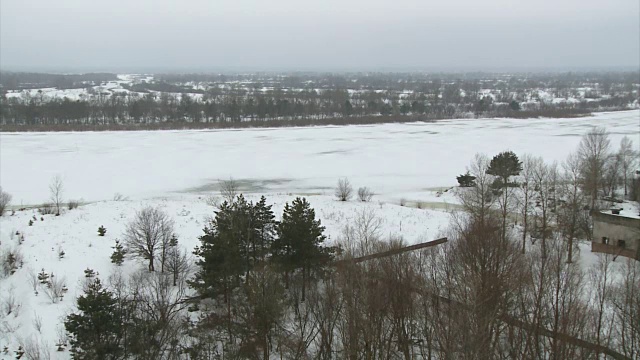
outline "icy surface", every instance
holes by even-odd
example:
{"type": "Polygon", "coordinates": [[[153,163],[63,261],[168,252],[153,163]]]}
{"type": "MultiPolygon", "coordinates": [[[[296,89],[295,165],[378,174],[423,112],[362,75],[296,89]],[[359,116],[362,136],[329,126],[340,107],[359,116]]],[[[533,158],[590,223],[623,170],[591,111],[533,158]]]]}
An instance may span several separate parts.
{"type": "Polygon", "coordinates": [[[504,150],[541,156],[548,161],[561,161],[577,147],[581,136],[593,126],[605,126],[611,134],[611,145],[616,148],[624,135],[630,136],[637,149],[640,132],[640,110],[599,114],[590,117],[569,119],[491,119],[438,121],[434,123],[389,124],[364,126],[229,130],[185,131],[29,133],[0,133],[0,185],[13,195],[14,205],[40,204],[48,199],[50,178],[58,174],[65,180],[65,197],[95,201],[112,199],[114,192],[137,198],[163,196],[170,192],[205,192],[215,190],[218,180],[232,177],[243,181],[244,191],[266,192],[331,193],[338,178],[347,176],[355,187],[368,186],[386,200],[396,201],[408,195],[412,201],[428,196],[432,188],[456,185],[455,176],[463,172],[475,153],[483,152],[490,156],[504,150]]]}

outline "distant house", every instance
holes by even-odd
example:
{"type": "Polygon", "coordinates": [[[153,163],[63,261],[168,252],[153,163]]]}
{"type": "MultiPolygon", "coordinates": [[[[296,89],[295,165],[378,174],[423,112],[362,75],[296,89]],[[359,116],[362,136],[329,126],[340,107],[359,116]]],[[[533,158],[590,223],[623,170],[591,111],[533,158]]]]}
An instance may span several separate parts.
{"type": "Polygon", "coordinates": [[[596,212],[592,214],[593,218],[593,231],[592,252],[598,252],[618,255],[635,259],[640,261],[640,217],[637,213],[621,211],[619,208],[606,211],[596,212]]]}

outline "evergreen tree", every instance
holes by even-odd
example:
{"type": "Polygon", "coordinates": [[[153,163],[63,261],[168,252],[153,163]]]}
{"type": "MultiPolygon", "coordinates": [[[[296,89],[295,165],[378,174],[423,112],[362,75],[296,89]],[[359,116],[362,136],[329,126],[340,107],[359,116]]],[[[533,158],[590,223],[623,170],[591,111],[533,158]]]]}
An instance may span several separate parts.
{"type": "Polygon", "coordinates": [[[252,216],[252,229],[253,233],[250,239],[249,257],[250,257],[253,265],[258,262],[263,261],[270,255],[272,244],[276,236],[276,228],[277,224],[271,205],[266,205],[266,199],[263,195],[259,201],[253,207],[252,216]]]}
{"type": "Polygon", "coordinates": [[[468,170],[465,174],[462,174],[456,177],[460,187],[471,187],[475,186],[475,181],[476,177],[472,175],[471,175],[468,170]]]}
{"type": "Polygon", "coordinates": [[[519,175],[522,170],[522,162],[518,158],[516,154],[511,151],[504,151],[493,157],[487,170],[487,174],[495,176],[502,181],[501,186],[508,186],[509,182],[508,181],[510,177],[519,175]]]}
{"type": "MultiPolygon", "coordinates": [[[[240,276],[243,274],[246,262],[242,255],[243,251],[243,245],[239,240],[242,236],[241,218],[239,219],[237,202],[229,203],[225,201],[217,212],[215,217],[204,230],[204,234],[200,238],[201,245],[194,250],[194,254],[200,258],[195,264],[199,266],[199,270],[190,284],[196,290],[204,297],[216,297],[223,294],[225,302],[229,303],[231,292],[240,284],[240,276]]],[[[244,197],[238,196],[239,201],[244,201],[244,197]]]]}
{"type": "Polygon", "coordinates": [[[82,296],[77,299],[77,307],[79,312],[68,315],[64,323],[66,331],[70,334],[71,353],[74,359],[96,360],[122,358],[123,350],[122,344],[123,330],[122,319],[117,297],[103,287],[99,279],[95,279],[87,288],[82,296]]]}
{"type": "Polygon", "coordinates": [[[119,266],[123,264],[124,259],[125,254],[126,256],[126,251],[123,246],[119,242],[119,240],[115,240],[115,246],[111,248],[115,250],[114,251],[110,257],[112,263],[113,263],[119,266]]]}
{"type": "Polygon", "coordinates": [[[296,269],[300,269],[302,273],[302,301],[305,300],[306,283],[311,272],[322,268],[332,257],[333,249],[321,246],[326,238],[323,234],[325,228],[321,224],[320,220],[315,220],[315,212],[305,198],[297,198],[290,204],[285,204],[282,219],[278,226],[278,237],[274,242],[273,247],[274,259],[285,272],[285,277],[288,286],[288,275],[296,269]]]}

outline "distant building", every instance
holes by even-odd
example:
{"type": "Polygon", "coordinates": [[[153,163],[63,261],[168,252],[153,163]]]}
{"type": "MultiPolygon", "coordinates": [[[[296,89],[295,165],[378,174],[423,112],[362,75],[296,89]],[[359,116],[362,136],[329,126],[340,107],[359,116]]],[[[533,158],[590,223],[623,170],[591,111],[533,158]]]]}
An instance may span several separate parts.
{"type": "Polygon", "coordinates": [[[606,211],[598,212],[593,213],[593,231],[592,252],[598,252],[618,255],[635,259],[640,261],[640,216],[636,213],[621,212],[618,208],[606,211]]]}

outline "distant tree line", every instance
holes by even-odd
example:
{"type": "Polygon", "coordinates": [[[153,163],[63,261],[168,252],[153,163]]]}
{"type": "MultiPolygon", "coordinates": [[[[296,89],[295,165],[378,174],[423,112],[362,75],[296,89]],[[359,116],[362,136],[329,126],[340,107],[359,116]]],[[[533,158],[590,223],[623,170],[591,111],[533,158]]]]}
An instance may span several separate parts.
{"type": "Polygon", "coordinates": [[[49,98],[43,92],[7,97],[5,93],[0,99],[1,126],[18,131],[21,126],[152,126],[159,124],[168,124],[173,127],[198,127],[189,124],[202,124],[213,127],[238,126],[242,123],[260,126],[266,122],[282,121],[285,126],[291,123],[309,125],[332,119],[344,123],[377,122],[373,117],[385,117],[405,120],[429,120],[459,117],[563,117],[587,114],[592,111],[625,109],[638,98],[638,89],[632,77],[621,75],[604,74],[594,80],[585,75],[575,76],[566,75],[548,79],[511,77],[482,80],[469,76],[461,79],[434,78],[424,75],[394,74],[375,74],[370,76],[360,75],[233,76],[219,75],[159,75],[157,80],[136,82],[126,86],[129,92],[110,92],[98,87],[88,89],[88,96],[77,100],[65,98],[49,98]],[[552,103],[539,98],[537,86],[553,86],[553,96],[580,100],[552,103]],[[578,89],[586,83],[594,86],[593,94],[578,89]]]}
{"type": "Polygon", "coordinates": [[[106,81],[117,80],[117,75],[109,73],[66,74],[31,73],[13,72],[3,72],[0,72],[0,89],[5,90],[15,90],[54,87],[60,89],[83,88],[94,86],[106,81]]]}

